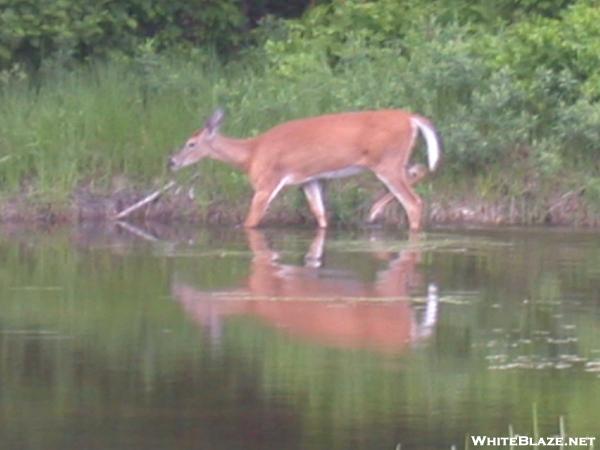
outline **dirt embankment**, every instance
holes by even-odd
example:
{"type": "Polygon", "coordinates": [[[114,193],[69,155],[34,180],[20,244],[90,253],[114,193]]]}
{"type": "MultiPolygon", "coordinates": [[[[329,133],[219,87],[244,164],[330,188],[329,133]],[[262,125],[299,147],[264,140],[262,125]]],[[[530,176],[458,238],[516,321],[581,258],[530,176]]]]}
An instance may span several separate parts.
{"type": "MultiPolygon", "coordinates": [[[[488,200],[472,195],[452,195],[428,200],[427,218],[430,225],[441,224],[521,225],[536,224],[588,227],[600,227],[600,211],[587,204],[582,192],[573,191],[558,194],[541,202],[537,199],[512,197],[498,200],[488,200]]],[[[117,213],[144,198],[148,193],[129,189],[102,195],[83,190],[73,194],[69,201],[53,203],[34,201],[24,196],[15,196],[0,202],[0,221],[16,223],[75,223],[83,221],[111,221],[117,213]]],[[[223,202],[200,206],[187,191],[175,189],[132,213],[127,219],[166,222],[183,222],[213,224],[236,225],[242,222],[248,206],[247,200],[233,205],[223,202]]],[[[265,219],[265,224],[311,224],[313,219],[307,207],[298,210],[285,202],[275,202],[265,219]]],[[[405,218],[401,208],[394,204],[385,212],[383,222],[387,224],[405,226],[405,218]]],[[[370,203],[358,207],[351,221],[341,221],[332,216],[333,223],[355,226],[364,225],[370,203]]]]}

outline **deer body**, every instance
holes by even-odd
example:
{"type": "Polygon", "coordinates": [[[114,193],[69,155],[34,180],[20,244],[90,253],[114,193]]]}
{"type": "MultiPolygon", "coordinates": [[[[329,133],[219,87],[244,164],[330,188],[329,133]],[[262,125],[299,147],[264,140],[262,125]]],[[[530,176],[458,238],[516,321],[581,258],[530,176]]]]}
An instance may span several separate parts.
{"type": "Polygon", "coordinates": [[[271,249],[264,234],[256,230],[247,230],[248,243],[253,255],[248,277],[240,288],[230,291],[208,292],[187,283],[176,281],[171,285],[171,293],[194,320],[206,327],[212,340],[218,342],[226,318],[234,316],[250,316],[258,318],[275,329],[297,338],[339,348],[366,349],[387,353],[401,353],[411,345],[431,336],[437,323],[439,299],[430,286],[424,311],[417,311],[409,301],[412,291],[423,286],[423,278],[419,269],[421,251],[409,247],[398,254],[372,254],[386,263],[386,267],[378,272],[375,281],[365,282],[349,271],[329,268],[321,268],[325,244],[325,230],[318,229],[302,266],[294,266],[278,262],[278,253],[271,249]]]}
{"type": "Polygon", "coordinates": [[[250,228],[258,225],[270,203],[285,185],[301,185],[320,228],[325,228],[327,224],[320,180],[353,175],[370,169],[386,186],[391,193],[376,202],[369,216],[374,219],[393,198],[397,199],[407,212],[411,230],[421,229],[422,202],[411,186],[415,181],[407,169],[418,132],[422,133],[427,144],[429,161],[429,171],[435,171],[441,158],[442,145],[436,131],[427,119],[401,110],[382,110],[333,114],[290,121],[279,125],[253,138],[247,139],[233,139],[217,133],[224,114],[219,110],[208,120],[205,126],[188,140],[183,149],[171,158],[170,163],[174,170],[194,163],[205,157],[210,157],[238,167],[247,173],[255,192],[245,226],[250,228]]]}

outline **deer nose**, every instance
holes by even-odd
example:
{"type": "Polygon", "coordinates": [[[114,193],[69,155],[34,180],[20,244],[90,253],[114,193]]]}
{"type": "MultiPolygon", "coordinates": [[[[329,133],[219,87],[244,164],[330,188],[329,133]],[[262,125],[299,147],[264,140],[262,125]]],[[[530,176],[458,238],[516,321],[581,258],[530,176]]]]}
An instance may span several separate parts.
{"type": "Polygon", "coordinates": [[[173,158],[169,158],[167,162],[167,168],[170,170],[174,170],[175,166],[175,162],[173,158]]]}

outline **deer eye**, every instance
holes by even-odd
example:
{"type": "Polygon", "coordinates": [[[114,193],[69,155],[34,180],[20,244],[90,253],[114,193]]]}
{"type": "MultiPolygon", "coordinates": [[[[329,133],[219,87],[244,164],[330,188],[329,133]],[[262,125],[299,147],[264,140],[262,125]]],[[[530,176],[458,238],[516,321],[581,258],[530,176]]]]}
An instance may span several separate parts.
{"type": "Polygon", "coordinates": [[[190,142],[188,145],[188,147],[192,148],[196,146],[196,143],[194,142],[190,142]]]}

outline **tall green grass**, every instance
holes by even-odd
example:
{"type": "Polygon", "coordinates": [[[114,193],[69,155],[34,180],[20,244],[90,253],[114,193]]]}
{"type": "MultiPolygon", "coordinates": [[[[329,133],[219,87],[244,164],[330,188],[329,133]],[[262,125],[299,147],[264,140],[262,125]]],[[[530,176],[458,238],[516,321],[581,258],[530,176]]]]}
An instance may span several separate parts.
{"type": "MultiPolygon", "coordinates": [[[[27,194],[30,198],[48,200],[65,199],[79,187],[109,193],[122,186],[145,187],[160,183],[168,176],[165,165],[167,156],[195,131],[218,104],[229,112],[223,128],[224,133],[239,137],[254,135],[284,120],[336,111],[398,107],[420,112],[432,118],[445,138],[446,150],[443,178],[435,182],[447,186],[442,191],[465,190],[464,180],[468,178],[467,192],[475,185],[488,196],[520,195],[534,178],[534,190],[555,189],[559,178],[565,190],[587,186],[586,195],[600,194],[600,179],[595,171],[594,154],[568,148],[570,130],[542,120],[530,106],[544,104],[547,117],[558,118],[561,114],[548,90],[553,81],[526,90],[515,83],[510,71],[489,73],[465,43],[459,31],[446,30],[427,42],[415,42],[410,59],[399,49],[385,48],[358,51],[333,69],[326,63],[284,74],[257,50],[241,56],[241,60],[223,65],[213,55],[203,52],[156,54],[148,47],[132,58],[114,58],[69,70],[48,62],[37,77],[0,76],[0,195],[27,194]]],[[[242,174],[217,162],[202,163],[197,198],[201,204],[231,202],[246,206],[250,189],[242,174]]],[[[337,183],[330,189],[329,204],[339,220],[367,209],[379,183],[365,177],[337,183]]],[[[577,124],[578,116],[589,116],[590,104],[567,109],[571,122],[577,124]]],[[[573,134],[591,143],[590,136],[582,124],[573,134]]],[[[288,195],[281,204],[294,208],[300,202],[288,195]]],[[[419,189],[426,194],[430,192],[427,183],[419,189]]]]}
{"type": "Polygon", "coordinates": [[[27,186],[41,193],[52,195],[67,193],[80,183],[92,183],[106,187],[113,175],[125,175],[136,181],[144,181],[162,174],[166,155],[177,142],[199,125],[199,106],[203,104],[202,93],[210,92],[215,72],[210,73],[190,63],[172,61],[168,68],[143,69],[130,62],[116,62],[94,65],[73,71],[55,70],[36,83],[29,80],[9,83],[1,92],[0,120],[1,150],[5,158],[0,169],[1,190],[8,191],[27,186]]]}

